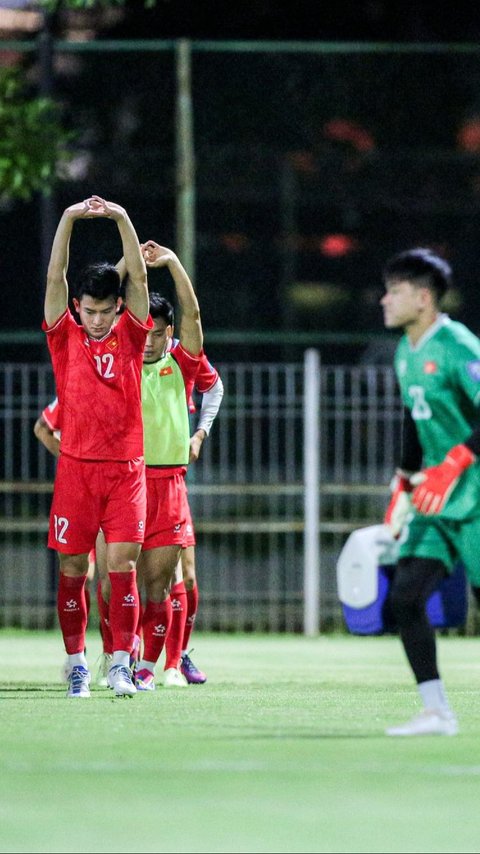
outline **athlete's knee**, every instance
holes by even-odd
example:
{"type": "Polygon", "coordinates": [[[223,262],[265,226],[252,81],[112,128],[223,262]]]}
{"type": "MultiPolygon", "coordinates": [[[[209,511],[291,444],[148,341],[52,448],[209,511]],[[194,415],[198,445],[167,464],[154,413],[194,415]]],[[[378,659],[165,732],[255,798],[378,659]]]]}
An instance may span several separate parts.
{"type": "Polygon", "coordinates": [[[60,571],[62,575],[73,577],[87,576],[88,570],[88,554],[73,555],[59,554],[60,571]]]}

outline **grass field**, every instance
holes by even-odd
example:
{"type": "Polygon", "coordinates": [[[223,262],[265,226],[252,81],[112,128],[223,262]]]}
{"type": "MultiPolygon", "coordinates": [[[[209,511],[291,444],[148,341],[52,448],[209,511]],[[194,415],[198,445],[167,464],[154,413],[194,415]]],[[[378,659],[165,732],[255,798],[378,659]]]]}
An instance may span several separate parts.
{"type": "MultiPolygon", "coordinates": [[[[418,707],[415,689],[397,637],[383,638],[208,635],[196,634],[194,659],[209,675],[207,684],[182,690],[162,689],[130,699],[114,699],[108,689],[95,689],[90,700],[67,700],[59,676],[63,658],[60,634],[0,631],[1,667],[1,743],[0,851],[6,852],[385,852],[480,852],[480,638],[439,638],[440,661],[451,700],[462,727],[458,737],[385,738],[384,727],[410,717],[418,707]]],[[[91,669],[101,648],[95,632],[87,637],[91,669]]]]}

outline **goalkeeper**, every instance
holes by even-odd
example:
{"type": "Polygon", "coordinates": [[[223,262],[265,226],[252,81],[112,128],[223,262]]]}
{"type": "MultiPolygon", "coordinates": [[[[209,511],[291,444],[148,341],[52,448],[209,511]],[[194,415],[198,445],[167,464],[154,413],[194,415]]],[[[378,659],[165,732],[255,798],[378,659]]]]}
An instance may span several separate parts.
{"type": "Polygon", "coordinates": [[[404,333],[395,353],[395,369],[405,410],[403,426],[401,467],[397,470],[396,483],[385,518],[394,536],[400,538],[400,556],[391,591],[391,603],[407,658],[416,680],[423,708],[421,713],[405,724],[387,729],[387,735],[404,736],[436,734],[453,735],[458,731],[457,719],[449,706],[437,664],[435,633],[427,619],[425,603],[439,583],[458,561],[462,562],[477,599],[480,576],[480,340],[464,325],[451,319],[438,308],[451,282],[451,269],[446,261],[428,249],[417,248],[396,255],[387,262],[384,271],[385,293],[381,300],[386,328],[401,328],[404,333]]]}

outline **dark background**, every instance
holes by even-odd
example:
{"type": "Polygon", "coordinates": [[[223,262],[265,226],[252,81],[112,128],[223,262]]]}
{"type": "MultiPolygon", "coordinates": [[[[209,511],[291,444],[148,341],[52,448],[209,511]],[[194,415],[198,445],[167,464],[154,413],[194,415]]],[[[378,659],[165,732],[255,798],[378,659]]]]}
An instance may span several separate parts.
{"type": "MultiPolygon", "coordinates": [[[[97,192],[126,206],[142,240],[152,238],[175,249],[175,39],[192,38],[192,81],[196,167],[196,263],[195,274],[209,354],[218,361],[230,358],[294,359],[308,336],[320,344],[325,361],[390,358],[379,309],[382,265],[390,254],[413,245],[431,245],[454,265],[455,289],[446,308],[480,332],[480,293],[478,269],[480,166],[480,49],[475,48],[480,28],[480,16],[474,3],[353,2],[221,3],[211,0],[161,0],[152,11],[133,1],[113,14],[60,12],[48,22],[57,43],[49,87],[61,106],[64,124],[75,133],[70,168],[49,201],[3,203],[0,212],[3,294],[0,321],[1,358],[31,361],[46,356],[37,336],[42,313],[46,238],[66,205],[97,192]],[[169,49],[152,51],[67,51],[57,45],[81,37],[90,41],[171,39],[169,49]],[[268,40],[263,51],[248,51],[249,41],[268,40]],[[11,343],[11,331],[27,330],[20,342],[11,343]],[[284,41],[298,42],[298,51],[280,49],[284,41]],[[312,41],[322,43],[317,51],[304,50],[312,41]],[[224,42],[243,40],[228,51],[224,42]]],[[[70,276],[72,284],[81,266],[100,257],[117,260],[119,245],[115,227],[107,223],[78,223],[72,241],[70,276]]],[[[23,64],[34,96],[43,82],[37,56],[2,52],[3,61],[23,64]]],[[[149,285],[173,298],[168,277],[157,271],[149,285]]],[[[32,40],[36,33],[14,35],[32,40]]]]}

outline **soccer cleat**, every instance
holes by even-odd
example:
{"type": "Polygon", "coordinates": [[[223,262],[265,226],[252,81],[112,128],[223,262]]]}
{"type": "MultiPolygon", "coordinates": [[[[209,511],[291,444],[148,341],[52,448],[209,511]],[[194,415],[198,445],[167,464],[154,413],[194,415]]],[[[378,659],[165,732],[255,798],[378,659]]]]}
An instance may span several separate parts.
{"type": "Polygon", "coordinates": [[[188,687],[188,684],[181,672],[176,668],[172,668],[165,669],[164,673],[163,686],[168,688],[173,687],[188,687]]]}
{"type": "Polygon", "coordinates": [[[68,684],[67,697],[73,697],[86,698],[91,696],[89,686],[91,676],[88,670],[84,666],[78,665],[72,668],[68,678],[68,684]]]}
{"type": "Polygon", "coordinates": [[[98,662],[98,667],[95,681],[97,686],[102,687],[109,687],[107,678],[109,670],[112,665],[112,654],[102,652],[99,657],[98,662]]]}
{"type": "Polygon", "coordinates": [[[449,710],[436,710],[426,709],[405,724],[394,727],[388,728],[385,733],[390,736],[410,736],[433,735],[445,735],[452,736],[458,734],[458,725],[454,714],[449,710]]]}
{"type": "Polygon", "coordinates": [[[135,673],[135,684],[138,691],[154,691],[155,689],[154,675],[149,669],[143,668],[135,673]]]}
{"type": "Polygon", "coordinates": [[[128,667],[121,665],[115,665],[110,668],[107,676],[108,686],[114,690],[115,696],[120,697],[132,697],[136,692],[136,688],[133,682],[131,672],[128,667]]]}
{"type": "Polygon", "coordinates": [[[207,676],[195,666],[187,653],[186,653],[181,656],[180,669],[181,672],[189,684],[204,684],[207,680],[207,676]]]}

